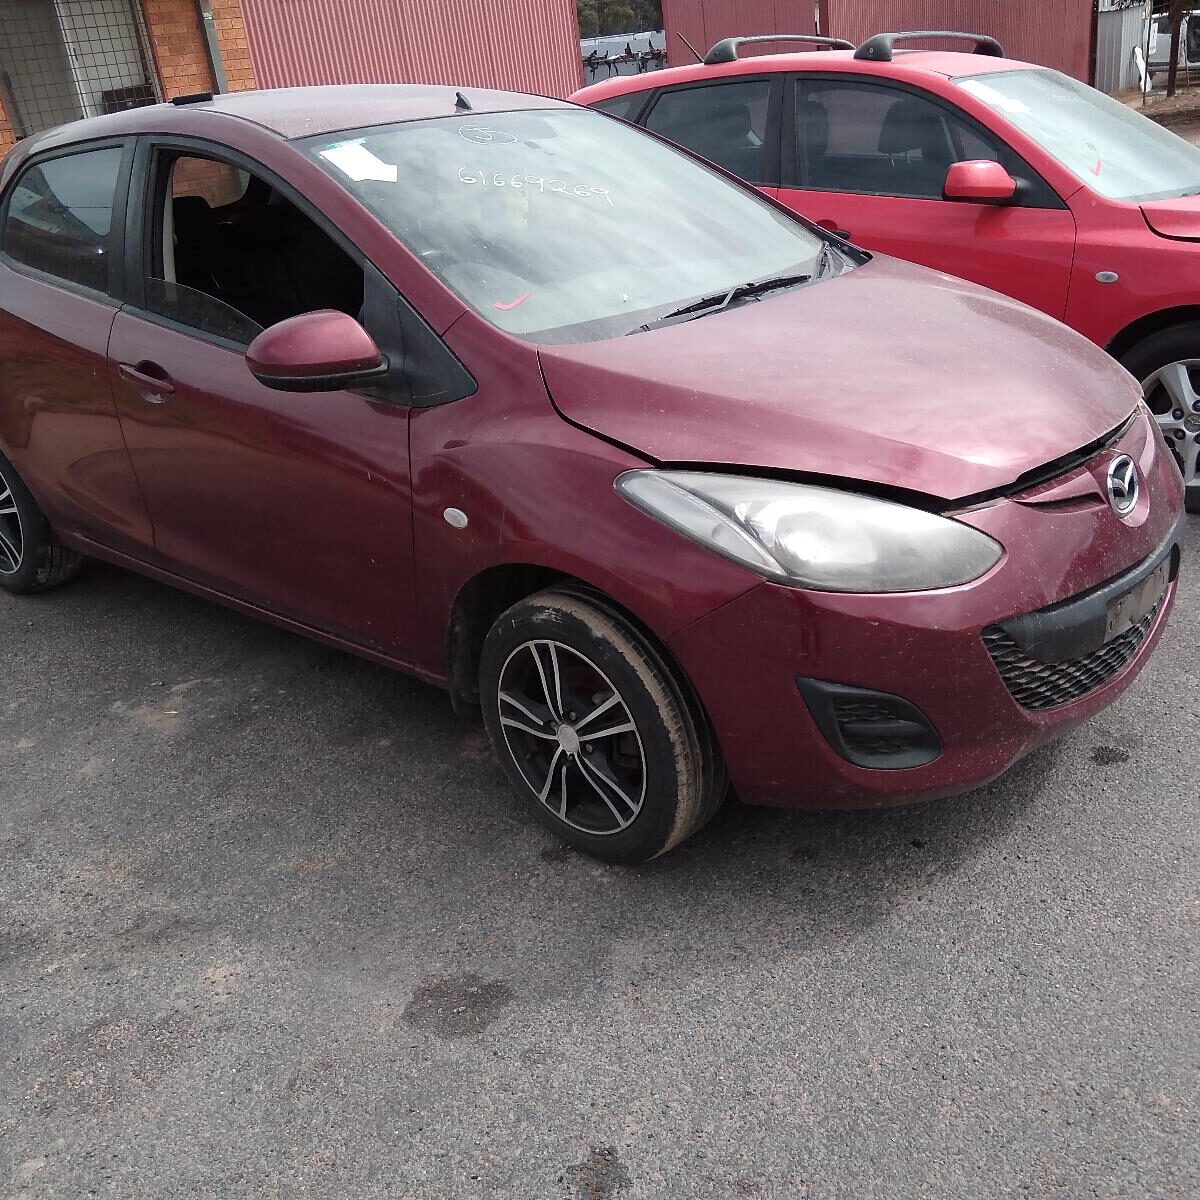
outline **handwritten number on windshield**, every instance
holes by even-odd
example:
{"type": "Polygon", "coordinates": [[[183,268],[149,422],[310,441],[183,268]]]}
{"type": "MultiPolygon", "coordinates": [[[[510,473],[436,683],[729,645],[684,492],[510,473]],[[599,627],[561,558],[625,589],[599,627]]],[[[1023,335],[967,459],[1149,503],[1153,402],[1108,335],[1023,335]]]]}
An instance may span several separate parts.
{"type": "Polygon", "coordinates": [[[475,171],[466,167],[461,167],[458,174],[459,181],[464,184],[473,185],[481,184],[498,188],[511,188],[517,190],[533,190],[573,196],[582,199],[601,197],[611,206],[615,207],[609,189],[584,184],[572,185],[562,179],[550,179],[540,176],[515,174],[510,176],[500,172],[475,171]]]}

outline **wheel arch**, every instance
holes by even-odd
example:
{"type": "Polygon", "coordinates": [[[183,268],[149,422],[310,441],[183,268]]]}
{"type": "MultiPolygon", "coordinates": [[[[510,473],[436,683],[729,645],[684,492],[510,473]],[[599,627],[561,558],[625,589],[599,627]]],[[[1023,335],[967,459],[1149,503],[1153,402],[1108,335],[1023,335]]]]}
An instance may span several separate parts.
{"type": "Polygon", "coordinates": [[[1125,327],[1106,346],[1108,353],[1119,360],[1143,340],[1166,329],[1189,323],[1200,323],[1200,305],[1184,305],[1156,311],[1139,318],[1125,327]]]}
{"type": "Polygon", "coordinates": [[[628,623],[646,640],[674,675],[689,702],[695,705],[700,716],[707,722],[707,715],[690,678],[664,639],[634,612],[597,585],[561,570],[534,563],[505,563],[481,570],[462,586],[454,599],[446,629],[446,677],[454,711],[462,716],[473,713],[479,706],[478,678],[483,644],[495,620],[511,606],[538,592],[555,587],[583,597],[628,623]]]}

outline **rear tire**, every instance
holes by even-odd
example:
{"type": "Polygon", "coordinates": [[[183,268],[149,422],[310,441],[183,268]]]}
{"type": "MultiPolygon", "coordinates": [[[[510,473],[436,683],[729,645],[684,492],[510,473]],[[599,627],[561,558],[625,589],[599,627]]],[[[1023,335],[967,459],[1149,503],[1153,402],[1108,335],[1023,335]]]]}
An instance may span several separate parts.
{"type": "Polygon", "coordinates": [[[574,847],[610,863],[637,864],[666,853],[697,831],[716,813],[729,787],[723,763],[706,721],[686,687],[650,642],[619,613],[587,595],[556,589],[535,594],[500,615],[485,641],[480,672],[480,691],[488,734],[507,775],[541,822],[574,847]]]}
{"type": "Polygon", "coordinates": [[[15,594],[29,594],[51,589],[69,581],[78,574],[83,562],[81,556],[63,546],[57,539],[43,513],[8,460],[0,454],[0,587],[15,594]]]}
{"type": "Polygon", "coordinates": [[[1172,326],[1147,337],[1122,356],[1121,362],[1142,385],[1145,398],[1184,474],[1187,510],[1200,513],[1200,355],[1200,323],[1193,322],[1172,326]]]}

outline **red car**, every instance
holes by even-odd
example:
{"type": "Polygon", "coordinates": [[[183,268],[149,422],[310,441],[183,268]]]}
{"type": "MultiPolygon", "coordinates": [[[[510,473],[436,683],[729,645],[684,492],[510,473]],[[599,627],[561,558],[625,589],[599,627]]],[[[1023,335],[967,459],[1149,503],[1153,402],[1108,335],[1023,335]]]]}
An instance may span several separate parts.
{"type": "Polygon", "coordinates": [[[1176,595],[1183,484],[1133,380],[1106,355],[1058,322],[977,286],[848,246],[685,152],[622,123],[555,100],[448,88],[348,87],[204,97],[82,121],[19,144],[0,174],[0,583],[20,594],[61,584],[94,555],[444,685],[460,710],[481,712],[506,772],[543,821],[576,846],[613,861],[638,862],[668,850],[704,824],[733,784],[746,801],[777,805],[874,806],[960,792],[995,777],[1028,751],[1107,705],[1128,686],[1155,647],[1176,595]]]}
{"type": "Polygon", "coordinates": [[[1058,72],[1004,58],[1000,44],[979,34],[880,34],[856,49],[850,43],[811,37],[730,39],[713,47],[702,64],[635,77],[618,77],[580,91],[573,99],[668,137],[756,185],[802,215],[868,249],[891,254],[992,287],[1064,321],[1113,354],[1137,379],[1186,476],[1189,507],[1200,510],[1200,150],[1128,107],[1058,72]],[[829,42],[833,49],[740,59],[738,49],[746,41],[829,42]],[[974,53],[894,51],[895,44],[935,37],[967,40],[974,53]]]}

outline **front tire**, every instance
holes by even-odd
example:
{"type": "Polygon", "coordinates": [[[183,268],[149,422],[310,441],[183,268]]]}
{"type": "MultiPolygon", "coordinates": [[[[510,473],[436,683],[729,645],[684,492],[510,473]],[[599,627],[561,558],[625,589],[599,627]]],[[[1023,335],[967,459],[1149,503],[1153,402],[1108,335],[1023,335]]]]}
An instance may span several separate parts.
{"type": "Polygon", "coordinates": [[[718,810],[729,784],[705,718],[683,684],[648,640],[618,613],[587,595],[552,589],[523,600],[502,614],[486,637],[481,664],[480,685],[485,721],[492,744],[514,787],[530,803],[539,820],[574,847],[609,862],[636,864],[668,852],[705,824],[718,810]]]}
{"type": "Polygon", "coordinates": [[[1186,489],[1186,505],[1189,512],[1200,512],[1200,323],[1192,322],[1169,327],[1144,339],[1123,356],[1122,363],[1142,385],[1144,396],[1182,470],[1186,489]]]}
{"type": "Polygon", "coordinates": [[[15,594],[28,594],[47,590],[67,582],[78,574],[83,561],[78,554],[61,545],[36,502],[7,459],[0,454],[0,587],[15,594]]]}

